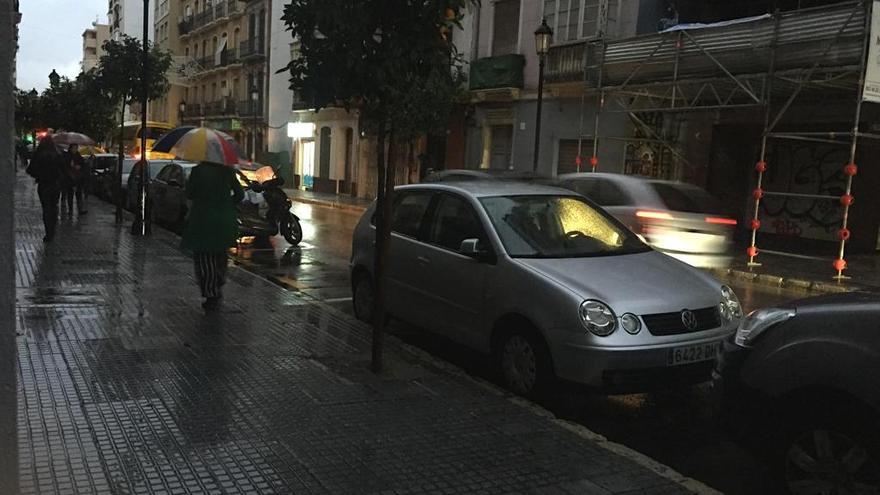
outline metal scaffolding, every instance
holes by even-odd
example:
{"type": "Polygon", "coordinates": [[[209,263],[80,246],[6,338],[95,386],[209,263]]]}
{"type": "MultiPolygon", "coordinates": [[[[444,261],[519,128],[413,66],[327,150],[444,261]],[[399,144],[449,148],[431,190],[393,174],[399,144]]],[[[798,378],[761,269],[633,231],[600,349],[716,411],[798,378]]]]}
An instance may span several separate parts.
{"type": "Polygon", "coordinates": [[[880,139],[879,135],[859,131],[862,110],[872,2],[862,0],[827,6],[772,14],[705,25],[680,25],[659,33],[618,40],[597,39],[584,48],[583,73],[588,93],[595,95],[597,107],[591,136],[581,133],[581,137],[592,140],[591,170],[597,170],[601,114],[625,111],[637,127],[652,140],[667,148],[680,159],[684,159],[673,140],[659,133],[644,121],[644,114],[661,113],[677,120],[686,112],[709,111],[717,112],[748,108],[764,110],[759,159],[755,166],[756,186],[752,193],[754,207],[750,224],[751,241],[747,250],[749,266],[760,266],[755,260],[760,252],[803,258],[820,259],[799,254],[759,249],[757,245],[761,202],[766,197],[801,198],[840,202],[843,208],[836,255],[832,262],[838,280],[844,279],[846,244],[850,237],[849,222],[853,179],[858,169],[855,163],[860,139],[880,139]],[[849,146],[849,162],[841,165],[846,178],[845,194],[838,196],[763,190],[764,176],[768,168],[767,150],[770,139],[806,141],[849,146]],[[803,132],[779,131],[779,125],[796,101],[818,101],[829,98],[855,98],[851,129],[803,132]],[[609,108],[608,101],[617,105],[609,108]]]}

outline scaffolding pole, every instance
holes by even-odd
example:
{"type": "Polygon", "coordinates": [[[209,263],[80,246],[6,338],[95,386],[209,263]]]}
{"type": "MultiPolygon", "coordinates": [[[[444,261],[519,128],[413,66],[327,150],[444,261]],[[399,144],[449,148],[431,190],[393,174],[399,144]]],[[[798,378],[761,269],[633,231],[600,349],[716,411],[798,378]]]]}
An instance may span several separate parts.
{"type": "Polygon", "coordinates": [[[853,178],[857,172],[856,158],[859,135],[859,128],[860,118],[863,102],[863,91],[865,80],[865,73],[868,50],[871,39],[870,31],[871,27],[871,3],[864,2],[862,6],[865,10],[865,38],[863,43],[855,112],[853,123],[849,161],[844,167],[844,172],[847,177],[845,194],[839,199],[844,208],[841,227],[838,233],[839,245],[838,256],[833,265],[838,274],[834,278],[839,281],[848,278],[842,273],[846,268],[845,252],[846,244],[850,236],[850,232],[848,228],[849,212],[853,201],[852,190],[853,178]]]}
{"type": "Polygon", "coordinates": [[[759,159],[755,167],[757,174],[756,187],[753,192],[754,206],[753,216],[750,224],[751,232],[751,241],[747,251],[749,257],[748,266],[753,267],[762,265],[755,261],[758,251],[756,244],[757,231],[760,227],[760,201],[763,194],[763,180],[766,169],[766,160],[767,142],[770,132],[770,121],[772,97],[773,77],[776,59],[776,46],[778,42],[779,28],[781,17],[778,8],[774,13],[774,33],[770,48],[771,56],[768,71],[768,75],[764,98],[765,107],[764,124],[759,159]]]}

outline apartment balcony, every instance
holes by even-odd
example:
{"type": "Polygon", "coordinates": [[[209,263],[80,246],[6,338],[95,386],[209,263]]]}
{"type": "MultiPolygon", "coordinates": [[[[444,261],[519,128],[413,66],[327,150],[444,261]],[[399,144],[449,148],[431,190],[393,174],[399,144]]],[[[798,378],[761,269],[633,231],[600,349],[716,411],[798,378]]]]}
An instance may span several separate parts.
{"type": "Polygon", "coordinates": [[[185,111],[181,115],[182,118],[198,118],[202,116],[202,105],[198,103],[190,103],[186,105],[185,111]]]}
{"type": "Polygon", "coordinates": [[[199,72],[205,72],[226,67],[226,66],[239,63],[239,59],[236,51],[234,50],[226,49],[221,52],[219,58],[215,55],[212,55],[195,59],[199,68],[199,72]]]}
{"type": "Polygon", "coordinates": [[[262,38],[251,38],[241,42],[239,46],[239,56],[240,60],[245,61],[251,59],[255,60],[264,57],[264,53],[263,48],[264,46],[262,38]]]}
{"type": "Polygon", "coordinates": [[[469,89],[475,91],[502,89],[521,89],[523,85],[523,71],[525,60],[523,56],[517,54],[481,58],[474,61],[470,64],[469,89]]]}
{"type": "Polygon", "coordinates": [[[263,115],[263,103],[261,99],[255,102],[251,100],[242,100],[237,102],[237,113],[238,117],[259,118],[263,115]]]}
{"type": "Polygon", "coordinates": [[[235,101],[229,99],[206,103],[205,106],[204,115],[207,117],[218,117],[235,115],[237,106],[235,101]]]}
{"type": "Polygon", "coordinates": [[[591,46],[585,39],[577,42],[562,45],[552,46],[548,52],[545,70],[545,81],[548,83],[559,83],[584,82],[588,60],[592,54],[591,46]]]}
{"type": "Polygon", "coordinates": [[[221,21],[238,14],[242,14],[242,7],[238,5],[238,0],[228,0],[224,2],[219,2],[214,6],[202,11],[187,19],[184,19],[179,25],[181,35],[189,34],[205,27],[217,21],[221,21]]]}

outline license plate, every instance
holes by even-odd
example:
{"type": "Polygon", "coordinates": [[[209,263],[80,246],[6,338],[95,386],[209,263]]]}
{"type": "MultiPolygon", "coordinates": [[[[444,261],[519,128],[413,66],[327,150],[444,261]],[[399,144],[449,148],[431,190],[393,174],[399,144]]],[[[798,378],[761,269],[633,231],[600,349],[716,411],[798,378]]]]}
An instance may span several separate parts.
{"type": "Polygon", "coordinates": [[[689,346],[673,348],[669,349],[667,355],[667,365],[672,366],[711,360],[715,359],[719,354],[721,343],[719,342],[689,346]]]}

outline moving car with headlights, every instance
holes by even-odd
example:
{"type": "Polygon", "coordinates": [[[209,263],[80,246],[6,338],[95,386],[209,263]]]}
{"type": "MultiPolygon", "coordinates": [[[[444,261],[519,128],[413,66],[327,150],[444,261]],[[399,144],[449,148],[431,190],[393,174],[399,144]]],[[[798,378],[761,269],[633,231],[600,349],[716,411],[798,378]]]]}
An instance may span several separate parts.
{"type": "MultiPolygon", "coordinates": [[[[734,293],[701,271],[652,250],[630,230],[587,199],[562,189],[514,182],[478,181],[398,187],[395,197],[387,281],[387,310],[392,316],[443,335],[478,350],[493,354],[504,383],[514,392],[533,397],[558,378],[612,391],[633,391],[708,380],[722,340],[734,333],[742,311],[734,293]]],[[[360,320],[372,321],[375,204],[367,210],[354,231],[351,267],[354,310],[360,320]]]]}
{"type": "Polygon", "coordinates": [[[445,170],[434,171],[426,175],[423,182],[429,183],[444,182],[478,181],[487,180],[509,180],[531,182],[550,182],[551,180],[536,174],[530,171],[522,171],[503,169],[449,169],[445,170]]]}
{"type": "Polygon", "coordinates": [[[844,293],[798,300],[776,308],[759,309],[743,319],[734,339],[726,343],[724,355],[718,362],[713,384],[719,398],[722,423],[748,446],[766,458],[775,478],[771,493],[813,494],[880,493],[880,293],[844,293]]]}
{"type": "Polygon", "coordinates": [[[669,181],[653,180],[640,177],[606,173],[578,173],[559,175],[559,185],[583,195],[592,200],[643,237],[655,249],[692,265],[702,267],[724,267],[730,264],[733,235],[738,221],[724,213],[724,209],[714,197],[706,191],[694,185],[669,181]]]}

